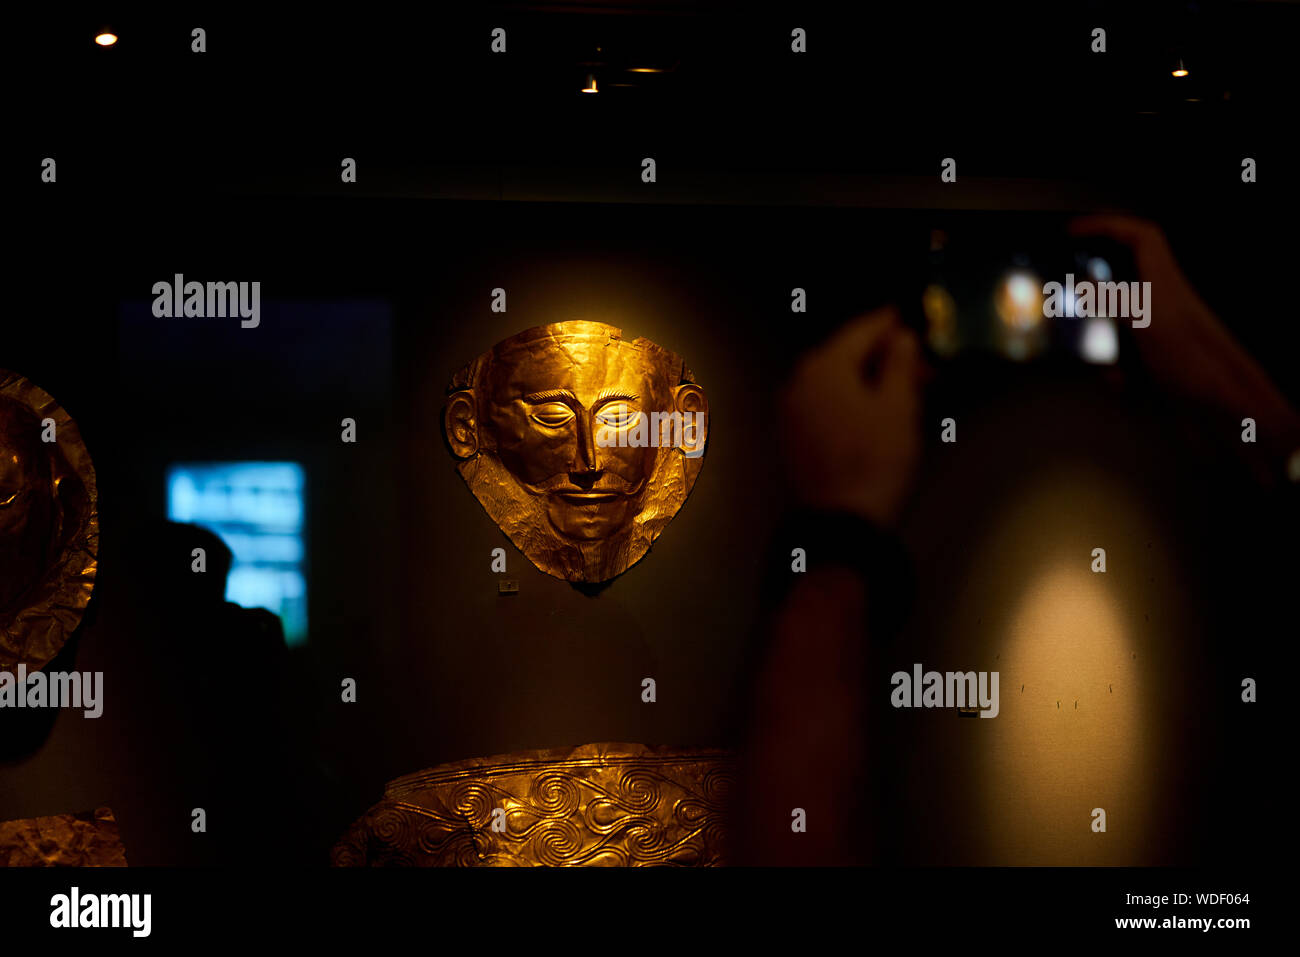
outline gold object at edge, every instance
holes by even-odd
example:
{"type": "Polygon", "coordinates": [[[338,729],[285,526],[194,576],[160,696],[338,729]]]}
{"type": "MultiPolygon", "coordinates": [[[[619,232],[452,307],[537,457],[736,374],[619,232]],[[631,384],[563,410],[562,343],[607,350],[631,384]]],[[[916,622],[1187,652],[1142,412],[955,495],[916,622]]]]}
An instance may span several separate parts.
{"type": "Polygon", "coordinates": [[[735,755],[723,750],[602,743],[569,748],[528,751],[449,763],[390,781],[381,800],[360,818],[334,847],[331,857],[334,866],[644,866],[653,865],[714,866],[726,864],[726,817],[729,794],[735,782],[735,755]]]}
{"type": "Polygon", "coordinates": [[[96,480],[92,462],[76,424],[51,396],[18,374],[0,369],[0,450],[6,461],[0,463],[0,485],[17,480],[32,469],[9,444],[38,448],[48,459],[35,471],[50,473],[17,489],[0,488],[0,503],[9,502],[0,512],[0,573],[9,576],[9,585],[21,589],[6,607],[0,607],[0,669],[13,670],[22,663],[35,672],[55,657],[80,623],[92,595],[97,568],[99,530],[96,480]],[[16,582],[13,571],[30,554],[22,535],[29,535],[33,521],[45,545],[45,560],[31,582],[16,582]],[[40,440],[46,418],[53,421],[56,441],[47,444],[40,440]],[[36,517],[48,512],[48,530],[36,517]]]}
{"type": "Polygon", "coordinates": [[[0,822],[0,866],[23,867],[47,866],[98,867],[126,867],[127,861],[116,821],[111,808],[101,807],[92,812],[64,814],[0,822]]]}

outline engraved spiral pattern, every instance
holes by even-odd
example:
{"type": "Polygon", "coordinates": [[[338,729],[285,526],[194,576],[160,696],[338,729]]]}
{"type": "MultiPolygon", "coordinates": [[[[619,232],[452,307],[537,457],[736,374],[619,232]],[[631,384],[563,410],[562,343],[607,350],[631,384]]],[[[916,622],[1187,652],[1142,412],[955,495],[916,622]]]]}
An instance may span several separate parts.
{"type": "Polygon", "coordinates": [[[383,844],[395,847],[402,847],[411,843],[414,837],[414,831],[409,814],[398,807],[385,805],[375,811],[370,822],[370,830],[375,840],[383,844]]]}
{"type": "Polygon", "coordinates": [[[539,828],[531,843],[540,865],[559,866],[574,862],[583,852],[584,844],[578,828],[573,822],[567,819],[557,819],[548,821],[539,828]]]}
{"type": "Polygon", "coordinates": [[[634,812],[647,811],[659,805],[662,799],[660,787],[662,780],[652,769],[639,767],[628,770],[620,777],[619,784],[627,810],[634,812]]]}
{"type": "Polygon", "coordinates": [[[486,826],[491,816],[492,809],[496,804],[497,796],[489,785],[483,782],[467,779],[456,784],[452,789],[448,805],[457,815],[462,817],[471,825],[478,827],[486,826]]]}
{"type": "Polygon", "coordinates": [[[559,770],[553,771],[548,770],[537,776],[529,794],[529,806],[545,817],[568,817],[578,810],[581,800],[578,783],[571,774],[559,770]]]}

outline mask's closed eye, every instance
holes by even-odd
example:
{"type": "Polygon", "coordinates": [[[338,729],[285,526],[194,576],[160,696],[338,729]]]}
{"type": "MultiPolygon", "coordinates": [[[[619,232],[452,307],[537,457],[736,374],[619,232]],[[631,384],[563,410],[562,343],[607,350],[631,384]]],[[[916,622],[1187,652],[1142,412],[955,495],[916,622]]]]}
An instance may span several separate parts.
{"type": "Polygon", "coordinates": [[[574,418],[574,411],[567,405],[560,402],[549,402],[536,407],[531,414],[531,419],[548,428],[558,428],[564,426],[574,418]]]}
{"type": "MultiPolygon", "coordinates": [[[[11,505],[16,499],[19,493],[17,490],[6,498],[0,498],[0,508],[11,505]]],[[[4,492],[0,492],[1,496],[4,492]]]]}
{"type": "Polygon", "coordinates": [[[628,402],[614,402],[603,407],[596,417],[597,422],[610,428],[621,429],[633,423],[637,417],[637,413],[628,402]]]}

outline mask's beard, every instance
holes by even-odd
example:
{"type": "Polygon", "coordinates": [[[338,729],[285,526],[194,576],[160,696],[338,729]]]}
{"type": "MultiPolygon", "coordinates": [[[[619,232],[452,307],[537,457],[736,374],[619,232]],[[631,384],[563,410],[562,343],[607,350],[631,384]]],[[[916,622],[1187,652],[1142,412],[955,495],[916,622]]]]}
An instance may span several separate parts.
{"type": "MultiPolygon", "coordinates": [[[[632,485],[608,472],[589,489],[575,486],[564,473],[533,486],[519,481],[492,451],[483,451],[458,466],[462,476],[483,507],[516,547],[543,572],[569,581],[598,582],[616,577],[645,555],[651,543],[681,505],[689,489],[683,479],[679,453],[672,449],[657,450],[652,476],[632,485]],[[621,526],[598,538],[585,539],[566,535],[554,525],[552,507],[560,489],[578,492],[616,492],[622,495],[627,510],[621,526]]],[[[584,506],[569,504],[576,514],[584,506]]],[[[592,507],[616,507],[617,503],[592,507]]]]}

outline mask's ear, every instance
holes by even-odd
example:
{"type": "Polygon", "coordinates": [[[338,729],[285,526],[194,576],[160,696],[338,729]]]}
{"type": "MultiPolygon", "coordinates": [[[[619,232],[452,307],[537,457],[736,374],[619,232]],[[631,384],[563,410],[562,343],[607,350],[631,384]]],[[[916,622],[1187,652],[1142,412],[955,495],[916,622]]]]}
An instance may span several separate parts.
{"type": "Polygon", "coordinates": [[[462,459],[469,459],[478,453],[479,447],[476,398],[472,390],[463,390],[450,395],[444,410],[444,429],[449,444],[454,455],[462,459]]]}
{"type": "Polygon", "coordinates": [[[697,458],[703,455],[708,435],[708,404],[703,388],[694,384],[684,384],[675,389],[675,410],[683,415],[683,423],[680,449],[687,458],[697,458]]]}

